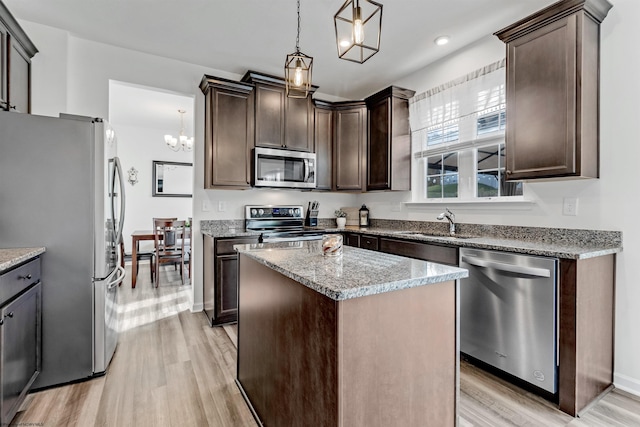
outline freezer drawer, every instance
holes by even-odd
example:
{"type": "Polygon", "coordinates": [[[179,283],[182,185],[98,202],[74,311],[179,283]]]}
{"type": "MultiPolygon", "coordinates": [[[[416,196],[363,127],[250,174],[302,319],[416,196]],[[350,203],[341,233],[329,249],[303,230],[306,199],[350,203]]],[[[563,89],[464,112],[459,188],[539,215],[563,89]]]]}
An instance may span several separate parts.
{"type": "Polygon", "coordinates": [[[460,267],[469,269],[469,277],[460,281],[460,336],[462,352],[547,391],[551,393],[557,393],[557,276],[557,259],[490,251],[461,248],[460,253],[460,267]]]}

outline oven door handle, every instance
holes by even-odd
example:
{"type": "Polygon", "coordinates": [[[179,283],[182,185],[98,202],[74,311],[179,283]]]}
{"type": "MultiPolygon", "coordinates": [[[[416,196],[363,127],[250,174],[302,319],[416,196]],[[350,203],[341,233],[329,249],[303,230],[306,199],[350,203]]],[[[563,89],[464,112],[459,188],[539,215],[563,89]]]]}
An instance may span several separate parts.
{"type": "Polygon", "coordinates": [[[551,277],[551,273],[548,269],[531,267],[522,266],[504,263],[481,260],[473,257],[461,256],[462,261],[474,266],[486,268],[490,268],[496,270],[538,277],[551,277]]]}

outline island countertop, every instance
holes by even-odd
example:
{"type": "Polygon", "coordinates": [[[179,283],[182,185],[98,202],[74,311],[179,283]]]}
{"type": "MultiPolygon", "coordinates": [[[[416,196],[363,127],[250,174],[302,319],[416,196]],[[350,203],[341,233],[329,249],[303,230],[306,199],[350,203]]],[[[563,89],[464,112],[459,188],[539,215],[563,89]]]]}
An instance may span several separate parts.
{"type": "Polygon", "coordinates": [[[336,301],[344,300],[458,279],[468,277],[468,270],[460,268],[374,251],[352,247],[344,246],[342,255],[334,257],[322,256],[321,240],[279,243],[235,245],[237,251],[286,276],[336,301]]]}
{"type": "Polygon", "coordinates": [[[39,248],[10,248],[0,249],[0,274],[11,268],[45,252],[44,246],[39,248]]]}

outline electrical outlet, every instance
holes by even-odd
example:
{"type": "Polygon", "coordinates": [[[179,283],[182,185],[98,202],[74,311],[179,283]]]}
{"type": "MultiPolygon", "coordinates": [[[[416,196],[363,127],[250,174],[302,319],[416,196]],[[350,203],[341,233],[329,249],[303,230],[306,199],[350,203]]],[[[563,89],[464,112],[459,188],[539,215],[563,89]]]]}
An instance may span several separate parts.
{"type": "Polygon", "coordinates": [[[218,204],[218,211],[221,212],[225,212],[227,208],[227,205],[225,201],[219,201],[218,204]]]}
{"type": "Polygon", "coordinates": [[[563,200],[563,215],[570,216],[576,216],[578,211],[578,198],[572,197],[565,197],[563,200]]]}
{"type": "Polygon", "coordinates": [[[210,209],[209,202],[207,200],[203,200],[202,203],[202,211],[204,212],[208,212],[210,209]]]}

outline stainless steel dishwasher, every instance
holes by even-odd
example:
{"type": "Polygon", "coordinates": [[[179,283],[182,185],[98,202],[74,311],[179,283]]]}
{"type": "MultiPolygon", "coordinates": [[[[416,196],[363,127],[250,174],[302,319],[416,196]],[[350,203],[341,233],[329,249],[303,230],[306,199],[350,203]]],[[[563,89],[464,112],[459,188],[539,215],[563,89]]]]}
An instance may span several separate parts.
{"type": "Polygon", "coordinates": [[[460,267],[469,269],[469,277],[460,281],[460,337],[461,351],[468,355],[551,393],[557,393],[557,259],[484,250],[460,248],[460,267]]]}

